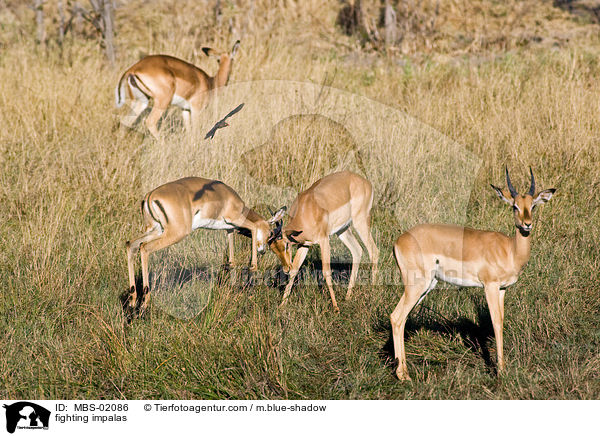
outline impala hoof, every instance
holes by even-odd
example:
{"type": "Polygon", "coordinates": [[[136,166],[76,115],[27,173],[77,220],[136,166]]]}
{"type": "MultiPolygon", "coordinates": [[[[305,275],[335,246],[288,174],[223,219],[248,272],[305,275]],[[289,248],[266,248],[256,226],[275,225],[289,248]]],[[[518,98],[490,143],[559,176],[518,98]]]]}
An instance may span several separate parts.
{"type": "Polygon", "coordinates": [[[126,291],[120,296],[120,300],[122,307],[124,317],[127,324],[129,324],[135,316],[136,294],[135,287],[131,287],[128,291],[126,291]]]}
{"type": "Polygon", "coordinates": [[[396,374],[399,381],[410,381],[411,379],[407,372],[401,372],[397,371],[396,374]]]}

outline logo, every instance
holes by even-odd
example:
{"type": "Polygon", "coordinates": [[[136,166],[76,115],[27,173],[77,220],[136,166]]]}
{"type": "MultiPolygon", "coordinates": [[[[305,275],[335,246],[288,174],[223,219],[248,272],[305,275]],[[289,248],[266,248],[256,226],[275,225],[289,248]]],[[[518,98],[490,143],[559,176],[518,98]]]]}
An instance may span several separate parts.
{"type": "Polygon", "coordinates": [[[48,429],[49,421],[51,412],[43,407],[31,402],[21,401],[23,402],[17,402],[10,405],[2,405],[6,410],[6,428],[9,433],[14,433],[17,428],[22,429],[48,429]]]}

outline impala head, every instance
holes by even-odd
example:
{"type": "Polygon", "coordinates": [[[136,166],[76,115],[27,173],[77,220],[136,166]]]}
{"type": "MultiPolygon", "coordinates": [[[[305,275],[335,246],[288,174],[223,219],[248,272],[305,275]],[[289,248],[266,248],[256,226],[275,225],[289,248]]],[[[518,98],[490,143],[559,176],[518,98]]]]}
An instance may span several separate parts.
{"type": "Polygon", "coordinates": [[[554,188],[543,190],[535,194],[535,181],[532,170],[530,169],[531,184],[528,192],[524,195],[519,194],[512,185],[507,168],[506,169],[506,175],[507,189],[502,189],[495,186],[491,185],[501,199],[512,207],[515,221],[515,225],[521,234],[526,237],[530,234],[532,227],[532,213],[535,207],[539,204],[544,203],[550,200],[555,192],[554,188]]]}
{"type": "Polygon", "coordinates": [[[215,77],[217,87],[224,86],[227,84],[231,70],[232,63],[235,56],[240,45],[240,41],[238,39],[232,48],[230,52],[226,52],[220,53],[213,49],[208,47],[203,47],[202,50],[207,56],[216,58],[216,59],[219,64],[219,69],[215,77]]]}
{"type": "Polygon", "coordinates": [[[268,242],[271,249],[277,256],[282,264],[283,271],[287,274],[291,268],[291,254],[290,245],[287,241],[283,232],[283,217],[287,209],[285,206],[274,213],[269,222],[275,226],[270,234],[268,242]]]}

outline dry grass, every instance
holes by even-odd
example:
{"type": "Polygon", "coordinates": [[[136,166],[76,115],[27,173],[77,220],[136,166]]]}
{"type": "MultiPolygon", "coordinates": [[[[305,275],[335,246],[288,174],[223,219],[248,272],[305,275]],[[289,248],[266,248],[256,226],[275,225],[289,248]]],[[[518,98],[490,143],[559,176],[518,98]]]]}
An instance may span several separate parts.
{"type": "MultiPolygon", "coordinates": [[[[586,34],[590,26],[569,20],[558,10],[562,25],[543,20],[549,34],[568,25],[582,34],[551,48],[539,43],[505,52],[496,46],[473,57],[447,58],[455,52],[432,48],[431,56],[387,57],[359,49],[356,40],[338,35],[333,27],[336,11],[317,2],[256,2],[252,15],[228,2],[219,28],[200,2],[191,2],[185,13],[175,13],[172,4],[130,1],[117,14],[120,55],[117,68],[107,67],[100,49],[93,40],[68,40],[60,55],[51,45],[46,52],[32,45],[25,10],[3,36],[0,66],[0,149],[0,290],[1,397],[43,398],[388,398],[595,399],[600,397],[598,305],[600,218],[598,198],[600,153],[596,131],[599,109],[600,43],[586,34]],[[202,231],[151,260],[155,293],[149,316],[125,328],[117,297],[127,286],[124,242],[140,232],[139,201],[147,189],[177,177],[192,174],[223,179],[260,211],[290,203],[296,193],[323,173],[346,167],[366,174],[375,186],[377,199],[373,233],[381,251],[382,284],[374,287],[362,283],[339,315],[333,313],[318,274],[318,255],[310,251],[304,282],[295,288],[285,311],[276,311],[281,295],[273,271],[277,262],[271,253],[260,259],[261,279],[253,289],[218,277],[226,242],[222,233],[202,231]],[[410,318],[407,338],[408,364],[414,382],[398,383],[391,368],[389,316],[402,290],[391,254],[391,242],[408,226],[423,221],[464,222],[474,227],[513,232],[509,211],[493,196],[488,183],[502,184],[504,164],[511,168],[515,186],[526,186],[526,166],[533,166],[540,187],[557,187],[557,196],[536,214],[531,261],[507,295],[505,331],[506,376],[497,380],[487,362],[495,356],[490,320],[481,290],[448,288],[434,292],[410,318]],[[113,129],[120,114],[113,109],[113,90],[121,70],[136,60],[140,52],[165,52],[184,57],[213,72],[217,66],[200,56],[200,46],[223,48],[242,35],[242,46],[229,86],[207,110],[202,132],[241,101],[246,105],[210,142],[185,136],[175,110],[162,122],[167,134],[162,142],[113,129]]],[[[248,260],[248,241],[239,240],[238,261],[248,260]]],[[[350,257],[341,244],[334,245],[334,256],[342,263],[350,257]]]]}

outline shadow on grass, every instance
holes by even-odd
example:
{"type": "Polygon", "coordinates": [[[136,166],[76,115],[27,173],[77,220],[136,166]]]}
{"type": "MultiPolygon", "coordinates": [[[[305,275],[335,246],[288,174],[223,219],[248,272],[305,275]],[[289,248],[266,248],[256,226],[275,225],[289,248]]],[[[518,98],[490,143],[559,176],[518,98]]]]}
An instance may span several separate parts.
{"type": "MultiPolygon", "coordinates": [[[[465,317],[461,317],[456,320],[449,320],[423,303],[412,311],[407,321],[405,329],[405,341],[410,341],[410,337],[422,328],[436,333],[458,336],[462,339],[462,343],[483,359],[486,369],[493,375],[497,375],[497,368],[491,358],[488,342],[494,337],[493,326],[487,305],[476,297],[471,297],[476,308],[477,323],[465,317]]],[[[387,331],[389,335],[386,343],[380,351],[380,357],[389,365],[396,367],[397,363],[394,354],[393,338],[389,319],[381,320],[379,325],[375,327],[376,331],[382,332],[387,331]]]]}
{"type": "MultiPolygon", "coordinates": [[[[322,262],[320,258],[311,258],[313,259],[308,259],[304,262],[296,279],[296,284],[301,280],[311,278],[316,279],[319,287],[325,287],[326,285],[322,271],[322,262]]],[[[349,281],[352,265],[350,262],[337,262],[333,259],[330,265],[331,267],[333,283],[343,286],[347,286],[349,281]]]]}
{"type": "MultiPolygon", "coordinates": [[[[157,123],[157,129],[162,134],[172,135],[185,131],[181,111],[171,108],[169,108],[160,118],[157,123]]],[[[112,127],[111,131],[114,133],[116,131],[122,126],[128,134],[132,134],[136,132],[143,136],[150,135],[150,134],[146,127],[145,122],[151,111],[153,106],[152,100],[149,105],[143,110],[129,126],[123,125],[120,120],[117,120],[112,127]]]]}
{"type": "MultiPolygon", "coordinates": [[[[228,264],[223,264],[217,268],[211,266],[175,267],[169,268],[167,276],[160,280],[158,287],[155,283],[155,273],[149,272],[150,292],[155,286],[161,289],[170,288],[180,288],[190,282],[210,283],[219,286],[227,285],[237,289],[242,292],[252,293],[253,288],[260,285],[279,290],[282,295],[290,277],[285,274],[280,265],[275,269],[255,274],[249,271],[249,267],[236,267],[232,269],[228,264]]],[[[325,289],[326,286],[322,272],[322,263],[320,259],[310,259],[303,264],[293,286],[299,286],[301,282],[309,281],[313,283],[316,279],[319,289],[325,289]]],[[[348,283],[352,264],[348,262],[334,262],[331,266],[334,285],[345,287],[348,283]]],[[[128,288],[119,298],[128,325],[136,316],[139,308],[132,312],[127,307],[130,292],[128,288]]],[[[144,296],[141,272],[136,275],[136,286],[138,307],[144,296]]]]}
{"type": "MultiPolygon", "coordinates": [[[[301,267],[299,272],[294,281],[294,289],[306,282],[311,283],[317,282],[317,289],[323,292],[327,289],[322,270],[322,263],[320,259],[314,258],[306,260],[301,267]]],[[[348,284],[351,271],[352,264],[347,262],[332,262],[331,266],[333,287],[338,286],[346,288],[348,284]]],[[[280,267],[275,279],[267,286],[277,288],[279,292],[282,296],[289,279],[289,275],[285,274],[280,267]]]]}
{"type": "MultiPolygon", "coordinates": [[[[173,267],[169,268],[168,275],[157,284],[154,279],[155,274],[149,271],[150,292],[156,291],[157,288],[162,290],[167,289],[179,289],[188,283],[192,282],[209,283],[216,286],[223,286],[228,284],[233,287],[246,292],[255,286],[255,278],[248,267],[239,267],[231,268],[228,264],[224,264],[217,268],[210,266],[180,267],[173,267]]],[[[125,290],[119,297],[119,301],[123,310],[126,324],[130,324],[133,319],[139,317],[140,305],[147,291],[143,286],[143,281],[141,271],[136,274],[135,288],[136,290],[136,306],[133,310],[129,308],[129,301],[131,293],[130,289],[125,290]]]]}

